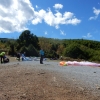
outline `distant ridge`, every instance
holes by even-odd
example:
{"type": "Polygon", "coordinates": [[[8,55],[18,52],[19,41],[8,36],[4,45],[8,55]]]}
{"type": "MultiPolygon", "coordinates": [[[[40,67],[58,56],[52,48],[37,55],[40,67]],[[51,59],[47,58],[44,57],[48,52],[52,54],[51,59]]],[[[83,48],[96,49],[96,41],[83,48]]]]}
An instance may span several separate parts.
{"type": "Polygon", "coordinates": [[[10,41],[8,40],[12,41],[17,39],[5,38],[0,38],[0,41],[10,41]]]}

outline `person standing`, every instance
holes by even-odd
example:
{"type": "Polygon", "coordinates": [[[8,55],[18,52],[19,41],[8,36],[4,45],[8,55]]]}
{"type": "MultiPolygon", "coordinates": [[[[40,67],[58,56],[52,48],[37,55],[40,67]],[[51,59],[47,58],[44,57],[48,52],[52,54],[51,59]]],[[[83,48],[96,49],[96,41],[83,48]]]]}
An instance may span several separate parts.
{"type": "Polygon", "coordinates": [[[23,62],[26,58],[25,55],[25,51],[21,56],[22,56],[22,60],[23,62]]]}
{"type": "Polygon", "coordinates": [[[6,52],[1,52],[0,55],[1,60],[1,64],[4,63],[5,53],[6,52]]]}
{"type": "Polygon", "coordinates": [[[42,48],[40,51],[40,64],[43,64],[44,52],[42,48]]]}
{"type": "Polygon", "coordinates": [[[20,61],[20,55],[21,57],[20,53],[17,53],[17,60],[20,61]]]}

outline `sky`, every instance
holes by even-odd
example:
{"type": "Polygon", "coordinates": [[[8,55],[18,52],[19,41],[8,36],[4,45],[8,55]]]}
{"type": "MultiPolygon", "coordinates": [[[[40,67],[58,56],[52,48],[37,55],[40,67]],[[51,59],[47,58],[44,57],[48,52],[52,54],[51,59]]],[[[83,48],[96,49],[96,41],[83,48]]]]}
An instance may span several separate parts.
{"type": "Polygon", "coordinates": [[[58,39],[86,39],[91,40],[100,41],[100,0],[0,0],[0,38],[11,38],[15,39],[19,38],[20,34],[25,30],[31,30],[29,31],[38,37],[42,37],[58,39]]]}

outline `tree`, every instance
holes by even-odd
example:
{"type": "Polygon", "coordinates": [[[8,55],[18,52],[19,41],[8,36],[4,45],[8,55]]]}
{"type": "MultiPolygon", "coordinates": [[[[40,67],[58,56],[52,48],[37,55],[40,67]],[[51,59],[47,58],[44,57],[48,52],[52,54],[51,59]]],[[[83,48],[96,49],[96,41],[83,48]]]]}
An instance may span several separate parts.
{"type": "Polygon", "coordinates": [[[16,45],[16,42],[14,41],[8,41],[6,42],[6,46],[8,46],[9,47],[8,52],[9,55],[14,56],[16,51],[15,49],[16,45]]]}
{"type": "Polygon", "coordinates": [[[19,52],[22,53],[24,53],[24,51],[27,55],[28,49],[28,48],[24,46],[22,47],[21,48],[19,52]]]}
{"type": "Polygon", "coordinates": [[[28,47],[28,51],[27,55],[30,56],[39,56],[39,53],[38,52],[32,44],[31,43],[28,47]]]}
{"type": "Polygon", "coordinates": [[[67,47],[66,48],[64,52],[64,56],[65,54],[67,57],[76,58],[74,59],[79,58],[81,57],[82,58],[84,54],[85,53],[81,50],[79,45],[75,43],[72,44],[67,47]]]}
{"type": "Polygon", "coordinates": [[[17,42],[18,44],[17,49],[19,49],[24,46],[27,47],[31,44],[37,49],[41,48],[39,47],[39,43],[38,38],[36,35],[32,34],[31,33],[29,30],[24,30],[26,31],[23,31],[21,35],[20,35],[18,40],[17,38],[17,42]]]}
{"type": "Polygon", "coordinates": [[[58,46],[57,53],[58,55],[62,55],[64,50],[64,46],[65,45],[61,44],[58,46]]]}

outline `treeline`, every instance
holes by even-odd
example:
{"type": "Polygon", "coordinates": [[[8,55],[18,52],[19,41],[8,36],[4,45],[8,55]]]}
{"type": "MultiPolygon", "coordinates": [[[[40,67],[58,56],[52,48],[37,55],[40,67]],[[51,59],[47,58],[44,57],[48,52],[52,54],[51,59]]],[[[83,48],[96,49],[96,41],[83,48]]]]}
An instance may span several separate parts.
{"type": "Polygon", "coordinates": [[[2,51],[6,51],[9,55],[13,56],[18,52],[22,53],[25,52],[26,52],[27,57],[28,56],[39,56],[39,51],[41,47],[44,49],[45,53],[45,57],[50,58],[54,58],[52,59],[56,58],[56,59],[61,57],[62,55],[62,58],[66,60],[69,59],[78,59],[92,61],[98,61],[99,63],[100,59],[100,42],[98,41],[87,40],[81,39],[57,39],[41,37],[38,37],[32,33],[28,30],[26,30],[22,32],[18,39],[14,40],[16,39],[0,39],[0,52],[2,51]]]}

